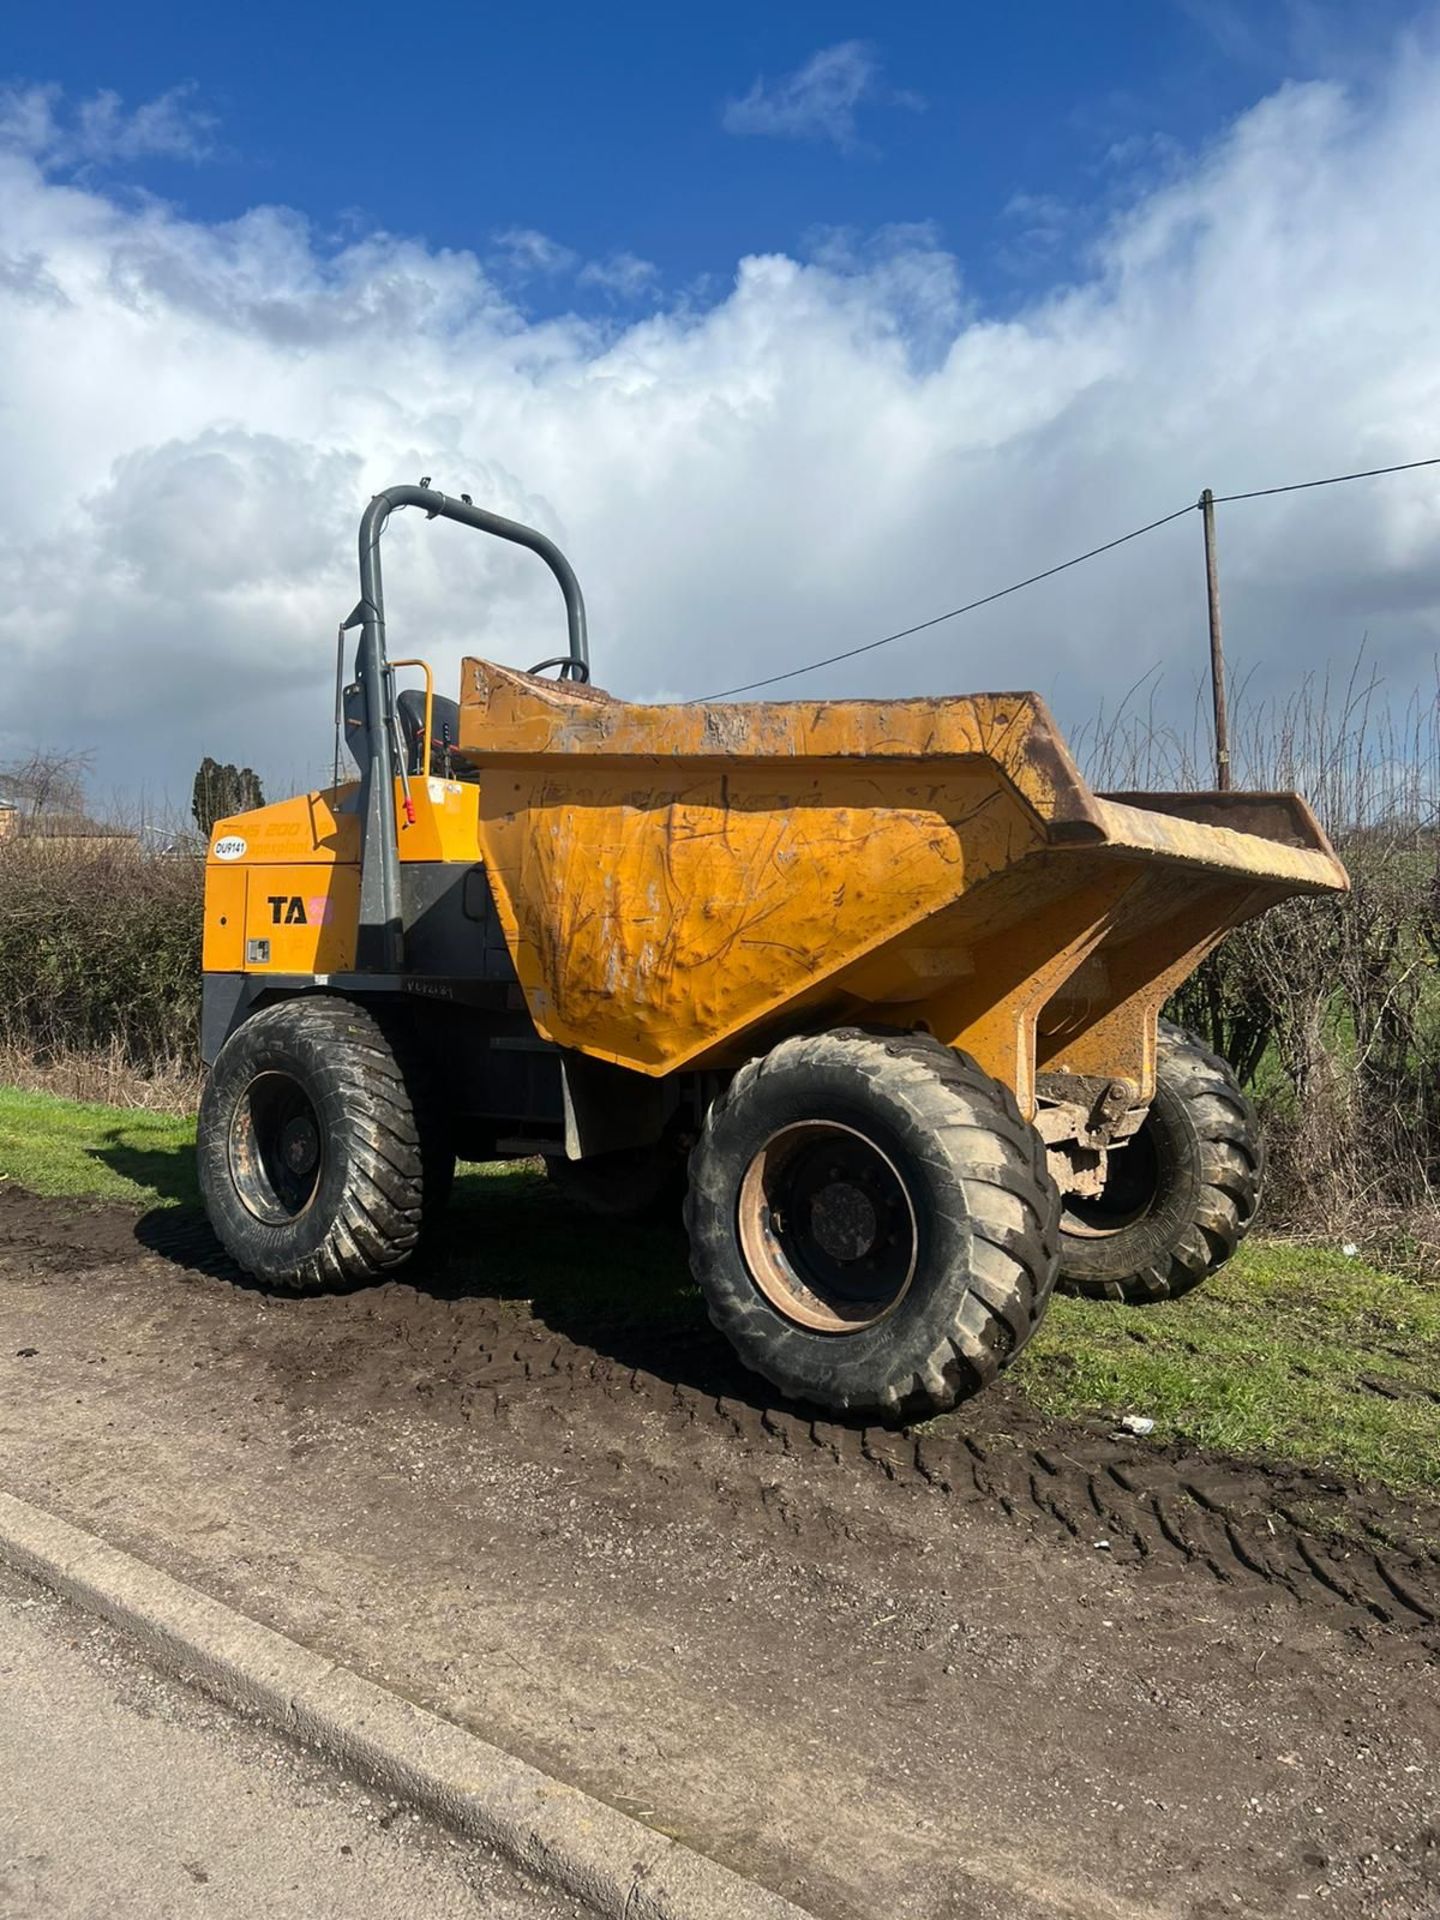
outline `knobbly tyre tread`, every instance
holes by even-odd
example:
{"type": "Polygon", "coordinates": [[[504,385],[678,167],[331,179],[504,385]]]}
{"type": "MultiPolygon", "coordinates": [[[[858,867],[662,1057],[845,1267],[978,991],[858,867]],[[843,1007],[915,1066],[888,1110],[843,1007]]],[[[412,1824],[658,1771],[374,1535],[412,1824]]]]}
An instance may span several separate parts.
{"type": "Polygon", "coordinates": [[[201,1190],[212,1225],[226,1250],[246,1271],[273,1287],[300,1294],[341,1290],[382,1278],[406,1264],[447,1190],[454,1161],[418,1062],[409,1062],[403,1037],[389,1031],[369,1008],[334,996],[304,995],[258,1010],[231,1036],[208,1078],[200,1109],[197,1143],[201,1190]],[[267,1058],[285,1063],[303,1078],[325,1135],[325,1149],[340,1169],[334,1193],[318,1192],[311,1213],[277,1228],[253,1217],[233,1189],[226,1143],[232,1110],[252,1074],[267,1058]]]}
{"type": "Polygon", "coordinates": [[[1200,1285],[1232,1257],[1256,1218],[1264,1182],[1265,1156],[1255,1110],[1226,1062],[1185,1029],[1162,1020],[1159,1030],[1157,1073],[1180,1102],[1189,1124],[1188,1163],[1181,1171],[1193,1189],[1183,1217],[1171,1232],[1156,1232],[1147,1218],[1108,1241],[1076,1240],[1063,1232],[1059,1289],[1088,1297],[1137,1304],[1178,1299],[1200,1285]]]}
{"type": "Polygon", "coordinates": [[[875,1409],[894,1421],[928,1416],[987,1386],[1026,1345],[1048,1306],[1058,1262],[1060,1202],[1039,1136],[1022,1117],[1012,1095],[969,1058],[926,1035],[842,1030],[785,1041],[742,1067],[709,1113],[691,1159],[685,1214],[693,1269],[714,1323],[731,1341],[743,1362],[789,1396],[846,1412],[875,1409]],[[963,1252],[946,1273],[921,1278],[886,1320],[854,1334],[820,1334],[796,1326],[770,1304],[751,1280],[735,1239],[735,1196],[743,1169],[729,1138],[760,1118],[775,1092],[814,1076],[829,1076],[837,1099],[847,1096],[908,1129],[903,1149],[918,1165],[938,1229],[932,1237],[963,1252]]]}
{"type": "Polygon", "coordinates": [[[378,1009],[373,1013],[399,1070],[419,1133],[423,1180],[421,1245],[429,1241],[447,1210],[454,1183],[457,1160],[451,1108],[431,1053],[420,1043],[410,1022],[400,1014],[378,1009]]]}

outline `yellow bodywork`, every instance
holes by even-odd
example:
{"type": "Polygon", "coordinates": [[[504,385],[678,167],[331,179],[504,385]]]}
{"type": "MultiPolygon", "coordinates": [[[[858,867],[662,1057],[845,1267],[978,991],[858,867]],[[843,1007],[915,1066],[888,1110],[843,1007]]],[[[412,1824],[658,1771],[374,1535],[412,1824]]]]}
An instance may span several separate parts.
{"type": "MultiPolygon", "coordinates": [[[[1163,1001],[1231,927],[1288,895],[1345,888],[1346,875],[1305,804],[1293,796],[1098,796],[1085,785],[1038,696],[1026,693],[896,701],[645,707],[468,659],[462,669],[460,749],[465,781],[412,780],[416,822],[400,830],[401,860],[483,861],[531,1018],[544,1038],[649,1075],[737,1062],[787,1032],[855,1022],[926,1029],[973,1054],[1031,1110],[1037,1071],[1128,1078],[1142,1100],[1153,1092],[1155,1017],[1163,1001]]],[[[358,869],[355,816],[331,811],[340,795],[312,794],[219,825],[211,848],[205,966],[247,971],[246,940],[269,939],[273,971],[335,973],[353,964],[358,869]],[[291,925],[273,920],[275,899],[319,900],[321,919],[291,925]],[[244,852],[221,861],[226,838],[245,841],[244,852]]]]}
{"type": "MultiPolygon", "coordinates": [[[[355,963],[359,894],[360,823],[354,811],[337,810],[353,803],[357,788],[353,785],[301,795],[216,823],[207,862],[203,948],[204,971],[326,976],[350,970],[355,963]],[[265,961],[247,959],[247,947],[254,941],[269,943],[265,961]]],[[[457,862],[471,867],[480,856],[477,829],[479,790],[473,783],[416,777],[410,784],[415,821],[400,828],[401,860],[457,862]]],[[[397,781],[397,816],[402,817],[403,791],[397,781]]]]}

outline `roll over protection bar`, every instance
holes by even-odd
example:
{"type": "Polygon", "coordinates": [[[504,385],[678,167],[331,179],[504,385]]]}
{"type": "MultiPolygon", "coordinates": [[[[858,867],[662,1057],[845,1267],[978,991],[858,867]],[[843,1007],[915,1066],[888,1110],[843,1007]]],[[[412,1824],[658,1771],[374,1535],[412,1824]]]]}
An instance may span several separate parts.
{"type": "Polygon", "coordinates": [[[361,628],[355,666],[364,704],[366,752],[360,792],[361,872],[356,967],[363,971],[398,972],[403,970],[403,934],[394,786],[396,774],[379,543],[388,518],[398,507],[423,507],[429,520],[441,516],[528,548],[544,560],[559,584],[566,608],[569,653],[540,663],[542,667],[559,667],[561,678],[589,681],[589,653],[584,603],[576,576],[564,554],[548,537],[534,529],[424,485],[398,485],[372,497],[359,528],[359,601],[341,631],[361,628]]]}

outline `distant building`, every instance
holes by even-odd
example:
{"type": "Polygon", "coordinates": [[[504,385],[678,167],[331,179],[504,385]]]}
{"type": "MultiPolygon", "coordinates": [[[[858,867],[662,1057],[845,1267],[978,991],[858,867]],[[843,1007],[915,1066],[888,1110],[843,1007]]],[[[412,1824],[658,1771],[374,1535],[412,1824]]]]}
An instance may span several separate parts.
{"type": "Polygon", "coordinates": [[[0,842],[21,840],[55,852],[85,851],[90,852],[102,850],[115,853],[139,853],[141,843],[135,833],[98,822],[83,813],[55,810],[35,811],[11,794],[0,792],[0,842]]]}

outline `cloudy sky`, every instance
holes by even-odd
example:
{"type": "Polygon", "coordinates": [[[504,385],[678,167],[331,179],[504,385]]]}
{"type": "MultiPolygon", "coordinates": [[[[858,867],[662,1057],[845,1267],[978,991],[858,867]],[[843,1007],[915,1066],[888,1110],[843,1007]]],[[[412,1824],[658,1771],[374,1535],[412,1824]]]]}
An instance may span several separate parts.
{"type": "MultiPolygon", "coordinates": [[[[701,696],[924,620],[1196,498],[1440,453],[1440,18],[1426,11],[1295,5],[1151,5],[1104,5],[1081,46],[1072,9],[1036,4],[1007,36],[890,29],[886,9],[737,7],[671,44],[647,8],[599,40],[576,7],[574,46],[534,23],[462,46],[395,33],[356,45],[340,14],[245,9],[250,58],[155,19],[139,47],[96,8],[35,10],[0,99],[0,661],[0,761],[36,744],[94,752],[96,789],[181,797],[202,752],[254,763],[277,786],[311,778],[327,764],[334,625],[354,601],[354,526],[371,490],[425,474],[559,538],[586,587],[598,682],[634,699],[701,696]]],[[[1254,697],[1366,649],[1396,690],[1432,683],[1440,635],[1440,469],[1221,510],[1227,640],[1254,697]]],[[[1194,515],[1025,594],[779,690],[809,697],[1037,685],[1075,727],[1147,674],[1171,712],[1189,714],[1205,646],[1200,530],[1194,515]]],[[[430,654],[448,680],[463,651],[524,665],[558,647],[559,596],[532,558],[406,514],[386,538],[392,650],[430,654]]]]}

